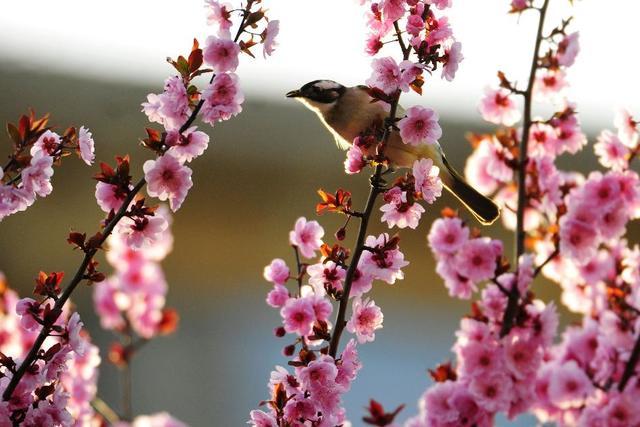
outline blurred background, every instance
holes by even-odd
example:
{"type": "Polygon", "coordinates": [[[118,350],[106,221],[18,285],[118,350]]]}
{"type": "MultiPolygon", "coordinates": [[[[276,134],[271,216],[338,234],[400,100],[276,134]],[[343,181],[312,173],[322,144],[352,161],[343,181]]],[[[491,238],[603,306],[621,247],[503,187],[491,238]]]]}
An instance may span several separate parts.
{"type": "MultiPolygon", "coordinates": [[[[264,2],[271,18],[281,20],[280,46],[270,60],[244,58],[238,71],[247,96],[242,115],[212,128],[203,126],[213,139],[207,154],[194,162],[194,186],[174,221],[175,248],[164,264],[170,287],[167,304],[178,309],[182,320],[177,334],[150,342],[134,362],[134,411],[141,414],[166,410],[191,425],[241,426],[260,400],[267,398],[266,382],[274,365],[287,363],[279,351],[288,341],[273,337],[271,331],[279,323],[279,313],[263,304],[269,286],[262,278],[262,269],[274,256],[293,262],[287,236],[297,216],[315,217],[316,189],[351,189],[356,206],[363,205],[367,190],[367,176],[345,176],[342,165],[344,157],[314,116],[300,105],[284,99],[283,93],[316,78],[332,78],[350,86],[368,78],[370,58],[361,53],[364,36],[362,10],[354,0],[281,0],[264,2]]],[[[115,154],[131,153],[139,175],[141,163],[150,156],[137,143],[148,123],[139,106],[149,92],[159,92],[171,70],[164,57],[188,53],[194,35],[203,42],[208,34],[201,1],[139,0],[135,2],[71,0],[63,2],[25,0],[3,4],[0,25],[0,122],[14,121],[31,106],[37,113],[52,112],[52,122],[60,127],[85,125],[93,131],[98,159],[111,162],[115,154]]],[[[402,419],[415,412],[415,402],[430,382],[426,370],[448,358],[460,316],[468,311],[468,302],[450,299],[437,275],[424,237],[433,218],[453,200],[445,196],[429,209],[417,231],[403,230],[401,246],[409,262],[405,280],[393,285],[377,284],[371,293],[386,315],[375,342],[360,348],[364,368],[345,401],[349,414],[357,427],[368,399],[375,398],[390,408],[405,402],[402,419]]],[[[449,18],[466,56],[452,85],[435,78],[427,81],[424,98],[403,97],[405,106],[416,102],[439,110],[444,132],[442,143],[452,163],[460,170],[470,150],[464,133],[491,130],[474,111],[485,85],[494,84],[496,69],[502,69],[514,80],[524,81],[532,47],[532,16],[507,16],[508,0],[456,0],[449,18]]],[[[40,200],[26,212],[9,217],[0,224],[0,268],[20,294],[30,294],[37,271],[74,271],[80,259],[64,241],[70,229],[92,232],[102,217],[93,197],[96,167],[88,168],[75,159],[66,159],[63,167],[55,170],[53,195],[40,200]]],[[[581,31],[582,54],[570,72],[570,97],[576,101],[591,142],[602,127],[612,127],[613,109],[623,105],[640,114],[640,99],[635,74],[637,68],[624,40],[640,7],[634,2],[613,0],[604,7],[602,2],[576,2],[574,28],[581,31]]],[[[81,288],[75,294],[75,302],[104,359],[112,337],[101,329],[91,307],[91,289],[81,288]]],[[[118,372],[105,361],[100,374],[100,395],[117,409],[119,402],[118,372]]],[[[561,158],[561,167],[597,168],[590,145],[576,158],[561,158]]],[[[542,299],[558,298],[557,289],[541,280],[534,289],[542,299]]],[[[568,11],[564,0],[552,2],[551,25],[568,11]]],[[[330,236],[339,226],[341,218],[326,216],[319,219],[330,236]]],[[[505,239],[506,248],[511,248],[511,238],[498,224],[485,232],[505,239]]],[[[533,418],[522,418],[513,423],[500,420],[499,425],[531,426],[533,418]]],[[[381,233],[386,227],[374,220],[371,233],[381,233]]],[[[0,154],[8,153],[7,137],[0,154]]],[[[562,312],[564,323],[573,317],[562,312]]]]}

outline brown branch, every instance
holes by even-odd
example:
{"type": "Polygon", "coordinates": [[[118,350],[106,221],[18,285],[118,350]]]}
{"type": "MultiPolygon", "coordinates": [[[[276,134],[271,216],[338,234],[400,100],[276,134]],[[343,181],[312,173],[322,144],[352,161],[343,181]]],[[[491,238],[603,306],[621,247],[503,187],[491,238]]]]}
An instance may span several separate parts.
{"type": "Polygon", "coordinates": [[[550,262],[556,257],[559,255],[560,251],[559,252],[559,247],[556,246],[554,250],[540,265],[535,268],[533,275],[533,277],[537,277],[545,266],[550,262]]]}
{"type": "MultiPolygon", "coordinates": [[[[539,64],[539,53],[541,44],[543,37],[542,33],[547,9],[549,4],[549,0],[545,0],[543,6],[539,10],[540,14],[535,42],[528,83],[524,96],[524,116],[522,138],[519,150],[518,177],[518,202],[516,214],[517,221],[516,230],[515,259],[514,265],[518,266],[519,260],[524,251],[525,236],[524,225],[524,212],[527,204],[526,183],[526,170],[528,162],[528,158],[527,154],[530,130],[532,123],[532,95],[536,74],[539,64]]],[[[510,291],[507,306],[504,313],[500,335],[501,337],[507,335],[510,331],[517,313],[520,296],[518,288],[515,284],[510,291]]]]}
{"type": "MultiPolygon", "coordinates": [[[[371,216],[377,197],[383,190],[381,186],[383,182],[382,178],[383,172],[383,165],[378,163],[373,174],[370,178],[371,186],[365,208],[358,217],[360,220],[360,224],[357,238],[352,258],[346,273],[342,296],[340,300],[338,313],[336,318],[335,327],[331,337],[329,348],[329,355],[335,358],[339,344],[340,338],[346,324],[345,318],[352,284],[361,255],[365,248],[364,244],[369,220],[371,216]]],[[[385,147],[394,125],[398,108],[400,95],[401,92],[398,89],[392,103],[383,136],[380,141],[382,147],[385,147]]],[[[405,47],[399,26],[394,21],[394,26],[399,44],[401,48],[404,60],[409,60],[410,48],[405,47]]]]}
{"type": "Polygon", "coordinates": [[[632,352],[623,372],[621,379],[618,385],[618,391],[623,392],[628,382],[635,373],[635,369],[640,359],[640,332],[636,340],[632,352]]]}
{"type": "MultiPolygon", "coordinates": [[[[56,314],[44,325],[33,344],[27,355],[12,377],[2,396],[3,400],[7,401],[11,399],[12,394],[29,367],[37,360],[40,349],[46,339],[49,335],[53,325],[62,312],[62,308],[78,285],[84,278],[86,270],[98,249],[91,249],[86,252],[83,260],[76,272],[74,276],[55,303],[52,311],[56,314]]],[[[117,224],[125,215],[130,204],[147,182],[142,177],[128,194],[119,210],[102,231],[102,237],[99,242],[99,247],[103,244],[112,232],[117,224]]],[[[246,26],[246,21],[255,0],[248,0],[246,6],[243,10],[243,17],[233,42],[237,42],[246,26]]],[[[205,101],[201,99],[192,112],[184,124],[180,127],[179,132],[182,133],[193,123],[205,101]]]]}

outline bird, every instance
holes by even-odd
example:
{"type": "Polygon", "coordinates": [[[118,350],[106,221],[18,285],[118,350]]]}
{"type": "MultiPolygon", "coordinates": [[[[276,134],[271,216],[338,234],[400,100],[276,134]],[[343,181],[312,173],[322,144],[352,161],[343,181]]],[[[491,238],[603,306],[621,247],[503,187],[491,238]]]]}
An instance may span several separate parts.
{"type": "MultiPolygon", "coordinates": [[[[290,91],[286,94],[286,98],[294,98],[316,113],[319,119],[334,137],[337,145],[344,150],[348,150],[354,139],[360,135],[375,123],[383,121],[390,114],[382,102],[372,102],[373,98],[369,94],[368,87],[363,85],[347,87],[332,80],[321,79],[312,81],[295,90],[290,91]]],[[[473,188],[448,162],[439,143],[416,146],[403,143],[399,131],[395,128],[390,134],[384,154],[394,168],[411,168],[416,159],[429,158],[439,169],[439,175],[446,189],[452,193],[473,215],[482,225],[491,225],[500,215],[500,208],[490,199],[473,188]]],[[[404,110],[398,105],[398,117],[404,116],[404,110]]]]}

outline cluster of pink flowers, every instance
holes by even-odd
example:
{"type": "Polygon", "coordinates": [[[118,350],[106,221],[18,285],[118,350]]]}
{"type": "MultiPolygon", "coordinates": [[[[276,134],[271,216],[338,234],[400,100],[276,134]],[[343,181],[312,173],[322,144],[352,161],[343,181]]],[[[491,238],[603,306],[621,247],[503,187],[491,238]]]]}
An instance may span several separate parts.
{"type": "Polygon", "coordinates": [[[102,328],[119,331],[129,328],[143,339],[150,339],[164,330],[165,325],[162,321],[167,319],[168,313],[164,308],[166,295],[168,288],[163,272],[159,264],[172,249],[173,237],[168,226],[171,218],[166,206],[161,206],[151,218],[160,220],[165,226],[151,239],[147,239],[141,247],[132,242],[128,224],[124,223],[108,240],[107,260],[114,268],[115,274],[94,285],[93,297],[96,311],[100,317],[102,328]]]}
{"type": "MultiPolygon", "coordinates": [[[[385,43],[381,41],[386,37],[395,37],[400,41],[403,37],[400,29],[404,27],[409,37],[401,46],[404,60],[399,63],[391,56],[374,59],[372,63],[372,74],[366,82],[370,89],[370,94],[378,101],[389,105],[403,92],[415,91],[421,95],[425,72],[431,75],[438,66],[442,66],[442,77],[449,81],[453,80],[459,64],[462,60],[461,44],[456,41],[446,17],[435,17],[434,6],[441,10],[450,7],[451,1],[411,0],[386,0],[368,3],[367,24],[370,31],[367,43],[367,54],[376,55],[385,43]]],[[[404,143],[416,147],[426,144],[437,144],[442,134],[438,114],[432,109],[420,106],[410,107],[398,123],[399,132],[404,143]]],[[[371,130],[372,135],[363,135],[354,140],[345,160],[345,171],[350,174],[358,173],[368,164],[375,159],[370,153],[376,153],[375,130],[371,130]]],[[[412,205],[416,207],[407,216],[414,217],[407,224],[416,224],[422,212],[420,205],[412,205]]]]}
{"type": "Polygon", "coordinates": [[[437,383],[426,391],[419,401],[420,412],[406,423],[407,427],[493,426],[495,413],[504,412],[511,418],[529,410],[536,400],[535,376],[541,368],[555,334],[558,320],[553,303],[547,306],[539,300],[529,299],[523,306],[518,323],[505,337],[500,337],[502,315],[508,300],[499,285],[491,284],[483,290],[481,299],[471,315],[461,321],[460,328],[456,334],[457,340],[453,348],[457,362],[455,367],[445,364],[430,372],[437,383]]]}
{"type": "MultiPolygon", "coordinates": [[[[520,167],[525,167],[524,228],[527,246],[535,252],[521,256],[513,273],[502,255],[502,242],[482,237],[451,212],[434,222],[428,240],[438,262],[437,272],[442,276],[451,296],[470,299],[481,281],[488,281],[478,301],[472,304],[472,313],[462,321],[455,345],[456,365],[443,364],[431,373],[436,383],[419,401],[420,413],[406,424],[412,426],[493,425],[497,411],[512,417],[529,410],[543,422],[554,422],[561,426],[634,426],[640,424],[640,412],[633,403],[638,395],[637,365],[640,354],[638,295],[640,280],[640,249],[624,240],[628,222],[640,215],[640,177],[628,167],[638,152],[638,124],[627,110],[621,110],[615,117],[617,132],[603,131],[594,147],[601,164],[610,171],[590,173],[586,178],[577,173],[558,170],[555,159],[565,153],[575,154],[588,142],[578,123],[575,105],[565,99],[566,69],[574,63],[579,49],[577,33],[566,33],[567,20],[543,39],[549,50],[536,59],[538,68],[530,95],[534,101],[551,102],[557,111],[549,119],[532,119],[529,128],[526,164],[517,163],[523,137],[523,128],[506,128],[489,135],[475,135],[470,139],[475,149],[466,166],[467,179],[503,205],[502,217],[506,228],[515,229],[518,197],[515,179],[520,167]],[[582,322],[567,327],[556,346],[552,343],[558,321],[554,305],[535,300],[530,285],[539,272],[562,287],[562,303],[570,310],[583,315],[582,322]],[[504,325],[514,285],[518,296],[513,325],[505,330],[504,325]]],[[[481,115],[488,121],[505,126],[514,126],[522,117],[514,98],[526,94],[499,72],[500,88],[488,89],[480,105],[481,115]]],[[[512,12],[519,13],[535,7],[530,1],[512,1],[512,12]]]]}
{"type": "Polygon", "coordinates": [[[417,201],[421,199],[431,205],[442,194],[443,184],[439,177],[439,168],[433,164],[433,160],[424,158],[415,161],[411,172],[402,177],[397,179],[393,186],[385,192],[384,197],[385,203],[380,209],[383,213],[380,221],[387,222],[389,228],[395,227],[415,229],[418,225],[421,215],[426,211],[417,201]]]}
{"type": "Polygon", "coordinates": [[[53,167],[63,156],[74,151],[86,164],[91,165],[94,160],[94,143],[91,132],[82,126],[78,129],[68,128],[62,136],[52,131],[48,125],[48,115],[38,119],[33,112],[28,116],[22,116],[17,126],[9,123],[8,128],[13,144],[13,153],[9,156],[9,160],[5,166],[0,168],[0,221],[4,218],[15,213],[25,210],[34,203],[37,197],[47,197],[53,190],[51,180],[54,173],[53,167]]]}
{"type": "Polygon", "coordinates": [[[400,87],[404,91],[408,91],[413,80],[430,61],[435,61],[442,65],[442,78],[451,81],[454,77],[459,65],[463,58],[460,43],[456,41],[453,32],[446,16],[438,17],[433,5],[442,10],[451,6],[451,0],[440,1],[426,0],[383,0],[370,2],[367,14],[367,25],[370,31],[366,42],[366,52],[370,55],[375,55],[383,48],[385,38],[394,36],[394,24],[404,28],[409,36],[408,41],[409,45],[415,52],[419,59],[419,64],[412,64],[408,62],[401,63],[399,67],[392,58],[383,58],[374,62],[374,70],[373,81],[382,84],[378,87],[386,92],[390,93],[400,87]]]}
{"type": "MultiPolygon", "coordinates": [[[[0,425],[10,425],[14,422],[27,426],[62,425],[90,425],[98,420],[90,404],[95,395],[97,384],[97,367],[100,362],[98,348],[91,343],[78,314],[72,313],[66,308],[53,325],[56,334],[48,337],[38,358],[25,375],[10,400],[0,402],[0,425]]],[[[39,328],[50,315],[52,305],[49,297],[39,301],[29,298],[18,299],[17,294],[7,286],[4,277],[0,272],[0,337],[1,371],[0,389],[4,390],[19,364],[24,358],[36,339],[39,328]]],[[[56,274],[47,275],[42,273],[37,282],[53,291],[59,279],[56,274]]]]}
{"type": "Polygon", "coordinates": [[[403,277],[402,268],[408,264],[398,246],[398,238],[384,234],[367,237],[365,244],[369,249],[360,259],[348,297],[352,300],[352,313],[345,329],[356,336],[345,347],[340,357],[334,358],[327,354],[332,327],[330,317],[333,311],[332,301],[339,300],[343,294],[347,267],[346,262],[348,250],[337,245],[330,247],[322,242],[324,231],[317,221],[309,221],[302,217],[296,221],[294,229],[290,232],[289,241],[298,255],[306,259],[314,258],[319,250],[321,257],[316,263],[298,262],[298,272],[292,272],[283,259],[274,259],[264,270],[264,278],[274,285],[266,300],[269,305],[280,310],[283,325],[275,329],[276,336],[283,337],[288,333],[297,336],[293,342],[283,348],[284,356],[295,356],[288,364],[294,367],[294,373],[289,373],[284,367],[278,367],[272,372],[269,387],[272,397],[267,412],[259,410],[252,411],[250,424],[258,426],[294,425],[302,419],[317,425],[339,425],[345,422],[345,412],[341,405],[341,395],[347,391],[361,366],[358,356],[356,340],[361,344],[375,340],[375,330],[382,328],[383,313],[373,300],[364,295],[372,289],[373,280],[380,280],[392,284],[403,277]],[[292,292],[285,286],[289,282],[296,283],[296,291],[292,292]]]}

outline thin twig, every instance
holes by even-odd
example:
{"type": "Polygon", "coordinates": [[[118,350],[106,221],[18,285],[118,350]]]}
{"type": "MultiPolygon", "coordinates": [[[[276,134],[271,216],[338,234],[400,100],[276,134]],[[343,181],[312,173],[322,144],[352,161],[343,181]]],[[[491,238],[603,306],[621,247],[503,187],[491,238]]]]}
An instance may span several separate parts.
{"type": "Polygon", "coordinates": [[[121,421],[119,416],[104,400],[97,396],[92,399],[90,404],[95,411],[109,424],[114,424],[121,421]]]}
{"type": "MultiPolygon", "coordinates": [[[[378,163],[373,174],[370,179],[371,185],[365,208],[362,212],[358,234],[352,258],[347,271],[343,288],[343,293],[341,298],[334,328],[329,345],[329,355],[335,358],[338,350],[340,338],[346,324],[345,318],[352,284],[360,258],[365,248],[364,244],[367,232],[368,223],[372,213],[377,197],[383,190],[381,186],[383,170],[383,165],[378,163]]],[[[390,136],[396,116],[399,103],[400,92],[398,90],[391,105],[390,111],[384,133],[380,141],[381,145],[385,146],[390,136]]],[[[404,60],[408,60],[410,54],[410,50],[406,48],[400,32],[400,28],[395,21],[394,25],[400,46],[402,50],[404,60]]]]}
{"type": "Polygon", "coordinates": [[[560,252],[558,247],[556,247],[552,253],[538,266],[534,269],[533,277],[537,277],[545,266],[550,262],[557,256],[558,256],[560,252]]]}
{"type": "MultiPolygon", "coordinates": [[[[549,0],[545,0],[543,6],[539,9],[540,15],[538,25],[537,32],[527,88],[524,94],[524,116],[522,136],[520,147],[518,170],[518,204],[516,214],[517,221],[516,230],[515,258],[514,265],[518,266],[519,260],[524,251],[525,234],[524,227],[524,214],[527,203],[526,184],[526,171],[528,160],[527,154],[530,130],[532,123],[532,95],[536,74],[539,64],[539,53],[542,40],[542,33],[547,9],[549,4],[549,0]]],[[[517,313],[520,294],[517,286],[512,286],[503,318],[500,336],[506,336],[510,331],[517,313]]]]}
{"type": "Polygon", "coordinates": [[[623,392],[628,382],[635,373],[635,369],[637,364],[640,359],[640,333],[639,333],[634,345],[632,352],[623,372],[621,379],[618,385],[618,391],[623,392]]]}

